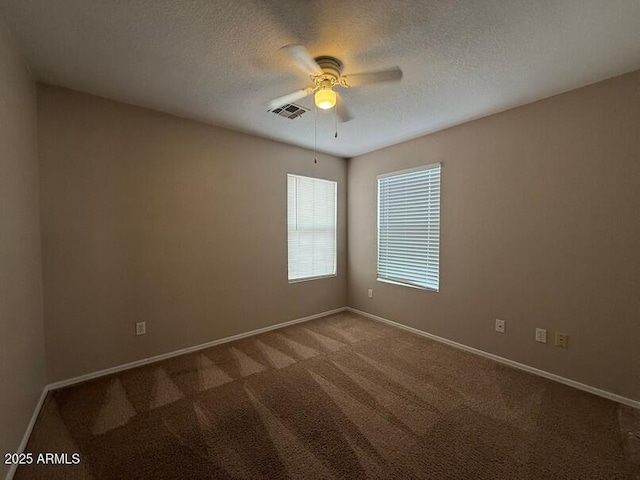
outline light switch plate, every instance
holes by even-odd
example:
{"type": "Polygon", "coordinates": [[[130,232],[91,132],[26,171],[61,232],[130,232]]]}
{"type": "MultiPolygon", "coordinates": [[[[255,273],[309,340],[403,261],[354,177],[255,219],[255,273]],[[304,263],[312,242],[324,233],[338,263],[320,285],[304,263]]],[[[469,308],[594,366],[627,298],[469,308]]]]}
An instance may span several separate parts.
{"type": "Polygon", "coordinates": [[[555,346],[557,346],[561,348],[567,348],[568,346],[568,335],[565,333],[560,332],[556,332],[555,335],[555,346]]]}

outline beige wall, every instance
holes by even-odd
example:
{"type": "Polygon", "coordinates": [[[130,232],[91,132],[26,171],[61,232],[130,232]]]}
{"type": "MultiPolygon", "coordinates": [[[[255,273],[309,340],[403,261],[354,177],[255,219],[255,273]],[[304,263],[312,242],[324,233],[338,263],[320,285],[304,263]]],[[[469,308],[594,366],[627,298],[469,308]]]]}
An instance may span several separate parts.
{"type": "Polygon", "coordinates": [[[315,166],[310,151],[59,88],[40,85],[38,95],[47,362],[49,381],[56,381],[251,330],[345,306],[346,298],[346,160],[322,155],[315,166]],[[338,181],[338,277],[292,284],[287,281],[286,208],[286,173],[316,176],[338,181]],[[143,320],[147,322],[147,335],[134,337],[134,323],[143,320]]]}
{"type": "Polygon", "coordinates": [[[348,305],[418,329],[640,401],[640,72],[635,72],[352,159],[349,163],[349,268],[348,305]],[[379,173],[442,161],[441,291],[436,293],[376,282],[376,177],[379,173]],[[534,342],[535,326],[569,334],[568,350],[534,342]],[[495,317],[508,321],[505,335],[494,332],[495,317]],[[367,288],[374,288],[374,298],[367,299],[367,288]]]}
{"type": "MultiPolygon", "coordinates": [[[[16,452],[43,388],[45,379],[42,310],[42,288],[39,219],[35,86],[13,45],[8,31],[0,20],[0,453],[16,452]]],[[[3,456],[0,465],[0,478],[4,478],[7,469],[3,456]]]]}

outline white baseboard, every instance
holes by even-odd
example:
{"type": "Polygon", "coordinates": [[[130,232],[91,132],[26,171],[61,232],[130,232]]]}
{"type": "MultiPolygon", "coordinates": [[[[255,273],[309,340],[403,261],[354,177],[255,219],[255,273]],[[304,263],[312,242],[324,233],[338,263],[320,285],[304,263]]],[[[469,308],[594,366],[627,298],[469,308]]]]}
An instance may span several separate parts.
{"type": "MultiPolygon", "coordinates": [[[[344,311],[349,311],[372,319],[451,346],[455,348],[479,355],[509,366],[612,400],[632,407],[640,409],[640,402],[624,397],[563,377],[474,348],[405,325],[350,307],[344,307],[288,321],[235,335],[155,356],[49,384],[44,387],[41,395],[16,453],[22,453],[26,447],[29,438],[44,402],[49,391],[57,389],[162,360],[184,354],[193,352],[248,337],[344,311]]],[[[6,480],[12,480],[18,465],[12,465],[6,476],[6,480]]]]}
{"type": "MultiPolygon", "coordinates": [[[[330,315],[341,312],[346,310],[346,306],[336,309],[288,321],[216,340],[151,357],[109,368],[72,378],[52,383],[45,386],[18,449],[15,453],[22,453],[26,447],[29,438],[48,392],[54,390],[104,376],[180,355],[197,351],[221,344],[252,336],[330,315]]],[[[10,468],[6,476],[6,480],[12,480],[18,465],[13,464],[10,468]]]]}
{"type": "Polygon", "coordinates": [[[390,325],[453,347],[468,352],[475,354],[512,367],[521,370],[570,386],[599,396],[616,402],[640,409],[640,402],[585,384],[524,364],[493,354],[441,337],[431,334],[415,328],[411,327],[350,307],[346,307],[346,310],[390,325]]]}
{"type": "Polygon", "coordinates": [[[116,366],[64,380],[52,383],[48,385],[48,390],[54,390],[115,373],[185,354],[190,353],[225,343],[256,335],[295,324],[304,322],[329,315],[345,311],[346,307],[340,308],[288,321],[246,332],[181,349],[116,366]]]}
{"type": "MultiPolygon", "coordinates": [[[[20,453],[24,452],[28,442],[30,436],[49,390],[48,385],[45,385],[42,392],[40,397],[36,405],[33,413],[18,448],[14,453],[20,453]]],[[[8,480],[12,480],[18,465],[14,462],[10,467],[5,478],[8,480]]]]}

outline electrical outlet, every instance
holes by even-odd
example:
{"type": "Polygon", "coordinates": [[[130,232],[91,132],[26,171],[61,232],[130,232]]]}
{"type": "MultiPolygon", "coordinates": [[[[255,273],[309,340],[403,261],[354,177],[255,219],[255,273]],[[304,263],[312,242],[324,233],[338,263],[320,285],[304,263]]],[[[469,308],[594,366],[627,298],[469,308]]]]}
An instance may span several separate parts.
{"type": "Polygon", "coordinates": [[[535,335],[535,341],[543,343],[547,343],[547,330],[545,329],[540,328],[536,328],[535,335]]]}
{"type": "Polygon", "coordinates": [[[146,322],[142,321],[144,322],[137,322],[136,325],[136,331],[135,329],[136,336],[142,335],[146,334],[146,322]]]}
{"type": "Polygon", "coordinates": [[[568,346],[568,336],[566,333],[556,332],[555,335],[555,346],[557,346],[561,348],[567,348],[568,346]]]}
{"type": "Polygon", "coordinates": [[[368,289],[368,298],[372,298],[373,296],[373,289],[368,289]]]}
{"type": "Polygon", "coordinates": [[[496,319],[495,322],[495,329],[496,331],[501,333],[505,333],[505,329],[506,323],[504,320],[496,319]]]}

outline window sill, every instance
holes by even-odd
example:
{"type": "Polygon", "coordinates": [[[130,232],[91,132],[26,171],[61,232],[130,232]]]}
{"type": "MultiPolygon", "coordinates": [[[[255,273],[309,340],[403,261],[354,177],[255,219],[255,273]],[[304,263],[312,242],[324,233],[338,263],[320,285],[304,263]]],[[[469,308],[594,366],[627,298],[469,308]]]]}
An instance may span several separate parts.
{"type": "Polygon", "coordinates": [[[288,281],[289,284],[300,283],[315,280],[337,277],[337,274],[330,274],[332,275],[328,275],[320,276],[303,278],[299,279],[289,280],[288,281]]]}
{"type": "Polygon", "coordinates": [[[440,289],[436,289],[429,287],[424,287],[406,283],[385,279],[377,278],[376,280],[380,282],[395,285],[412,288],[415,289],[420,290],[424,290],[433,292],[438,293],[440,289]]]}

